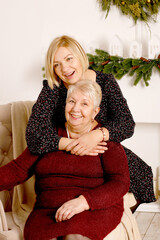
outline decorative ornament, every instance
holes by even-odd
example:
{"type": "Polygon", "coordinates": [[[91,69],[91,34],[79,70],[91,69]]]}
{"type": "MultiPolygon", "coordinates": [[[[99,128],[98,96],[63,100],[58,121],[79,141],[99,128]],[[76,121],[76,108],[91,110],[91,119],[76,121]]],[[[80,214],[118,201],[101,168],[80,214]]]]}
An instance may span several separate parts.
{"type": "Polygon", "coordinates": [[[157,58],[158,56],[157,54],[160,50],[160,38],[158,36],[154,35],[149,39],[148,44],[148,58],[157,58]]]}
{"type": "Polygon", "coordinates": [[[130,50],[129,57],[132,58],[140,58],[142,55],[142,44],[135,40],[135,41],[132,42],[130,46],[130,50]]]}
{"type": "Polygon", "coordinates": [[[112,39],[109,45],[109,53],[112,55],[119,56],[123,55],[123,50],[122,43],[120,39],[116,34],[112,39]]]}
{"type": "Polygon", "coordinates": [[[135,0],[128,0],[124,1],[118,0],[97,0],[102,10],[102,11],[106,11],[106,17],[108,16],[110,9],[111,5],[115,5],[120,9],[122,13],[131,17],[132,17],[135,22],[136,23],[138,19],[147,23],[151,20],[156,21],[156,15],[158,14],[160,5],[160,1],[158,0],[143,0],[139,1],[135,0]]]}
{"type": "Polygon", "coordinates": [[[159,71],[160,73],[160,54],[159,54],[157,59],[147,59],[142,57],[138,58],[124,58],[117,56],[110,56],[109,53],[102,50],[96,49],[95,51],[96,55],[88,54],[87,54],[91,68],[97,71],[101,71],[108,74],[112,74],[114,75],[116,79],[120,80],[123,76],[127,74],[130,76],[136,75],[135,76],[134,84],[135,86],[141,81],[139,80],[143,80],[145,84],[145,86],[149,86],[149,81],[151,78],[153,67],[159,71]]]}

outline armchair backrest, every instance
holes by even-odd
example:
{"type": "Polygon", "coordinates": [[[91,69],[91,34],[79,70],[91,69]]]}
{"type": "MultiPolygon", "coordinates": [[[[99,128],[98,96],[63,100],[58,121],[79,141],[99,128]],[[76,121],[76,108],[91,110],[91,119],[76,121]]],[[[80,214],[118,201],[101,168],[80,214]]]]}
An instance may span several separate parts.
{"type": "MultiPolygon", "coordinates": [[[[0,166],[6,165],[9,162],[13,159],[13,151],[12,134],[11,115],[11,105],[10,103],[8,104],[0,105],[0,166]]],[[[11,210],[11,201],[13,193],[10,189],[10,191],[5,190],[7,191],[0,192],[0,198],[3,203],[5,210],[7,211],[11,210]]]]}
{"type": "MultiPolygon", "coordinates": [[[[0,166],[6,165],[9,162],[15,158],[24,151],[24,150],[26,146],[25,135],[25,131],[28,120],[31,113],[32,107],[34,103],[33,101],[17,101],[19,102],[7,103],[9,104],[0,105],[0,166]]],[[[0,198],[4,206],[5,211],[10,211],[12,208],[12,202],[14,193],[13,188],[12,190],[0,192],[0,198]]]]}

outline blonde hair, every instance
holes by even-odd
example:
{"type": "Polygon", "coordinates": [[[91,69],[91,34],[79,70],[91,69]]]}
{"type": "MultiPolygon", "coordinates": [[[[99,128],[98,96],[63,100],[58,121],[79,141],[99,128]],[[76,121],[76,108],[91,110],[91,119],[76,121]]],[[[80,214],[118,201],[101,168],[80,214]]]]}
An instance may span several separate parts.
{"type": "Polygon", "coordinates": [[[66,100],[72,92],[78,90],[86,96],[88,96],[93,100],[94,104],[94,108],[99,107],[102,99],[102,93],[100,85],[96,82],[89,80],[81,80],[72,85],[69,85],[68,91],[67,92],[67,96],[66,100]]]}
{"type": "Polygon", "coordinates": [[[63,36],[55,38],[51,43],[48,49],[46,57],[45,66],[46,77],[48,81],[48,85],[53,89],[54,85],[58,86],[59,87],[60,80],[58,76],[56,74],[54,70],[53,65],[55,54],[58,48],[63,47],[65,47],[69,49],[72,53],[80,62],[82,66],[83,72],[85,72],[88,68],[89,65],[87,56],[84,50],[80,44],[74,39],[68,36],[64,35],[63,36]]]}

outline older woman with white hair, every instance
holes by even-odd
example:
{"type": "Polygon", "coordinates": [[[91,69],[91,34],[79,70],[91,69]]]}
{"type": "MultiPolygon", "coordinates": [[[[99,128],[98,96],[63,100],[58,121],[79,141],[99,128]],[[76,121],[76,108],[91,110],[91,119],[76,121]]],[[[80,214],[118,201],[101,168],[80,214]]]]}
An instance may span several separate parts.
{"type": "MultiPolygon", "coordinates": [[[[40,240],[61,239],[65,240],[72,239],[83,239],[102,240],[120,223],[123,213],[123,196],[128,192],[130,183],[127,158],[123,148],[120,143],[108,142],[107,144],[108,150],[101,154],[95,154],[95,156],[84,156],[74,155],[62,150],[47,153],[39,157],[30,153],[27,149],[15,160],[0,169],[0,191],[23,182],[35,173],[36,178],[35,189],[37,197],[34,208],[27,220],[24,230],[24,240],[40,240]]],[[[59,135],[68,138],[68,143],[82,135],[94,129],[98,129],[105,139],[105,133],[102,127],[95,119],[100,109],[99,105],[102,97],[101,88],[96,82],[87,80],[81,80],[68,88],[65,111],[66,121],[64,127],[57,129],[59,135]]]]}

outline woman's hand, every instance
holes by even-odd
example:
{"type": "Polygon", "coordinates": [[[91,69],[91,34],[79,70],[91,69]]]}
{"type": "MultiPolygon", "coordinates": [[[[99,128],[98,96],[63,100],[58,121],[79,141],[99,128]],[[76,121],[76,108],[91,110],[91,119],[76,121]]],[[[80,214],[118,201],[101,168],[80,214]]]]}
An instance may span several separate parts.
{"type": "Polygon", "coordinates": [[[56,222],[61,222],[69,219],[73,217],[73,216],[86,210],[89,210],[89,206],[84,196],[82,195],[79,196],[79,197],[69,201],[65,202],[57,211],[55,216],[56,222]]]}
{"type": "MultiPolygon", "coordinates": [[[[107,150],[107,143],[103,141],[103,136],[101,131],[97,129],[87,133],[86,133],[81,136],[80,137],[69,144],[67,145],[66,150],[66,151],[70,151],[72,155],[73,154],[82,156],[85,155],[90,155],[94,156],[99,154],[100,153],[105,153],[103,152],[107,150]]],[[[107,130],[106,130],[108,134],[106,134],[108,141],[109,135],[109,134],[107,130]]]]}

